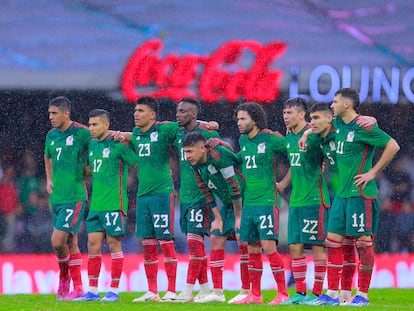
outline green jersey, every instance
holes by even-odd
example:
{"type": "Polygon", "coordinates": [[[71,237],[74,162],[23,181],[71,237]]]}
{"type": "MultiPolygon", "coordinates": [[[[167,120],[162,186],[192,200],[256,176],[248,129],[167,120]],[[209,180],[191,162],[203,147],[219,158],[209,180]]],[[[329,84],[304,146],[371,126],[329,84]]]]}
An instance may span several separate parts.
{"type": "Polygon", "coordinates": [[[292,191],[290,197],[290,207],[300,207],[323,204],[324,206],[329,207],[330,205],[329,193],[325,179],[322,173],[322,166],[323,156],[320,147],[319,138],[315,135],[310,135],[307,142],[307,150],[300,150],[298,143],[304,132],[308,127],[305,126],[298,134],[290,133],[286,136],[286,149],[289,160],[292,179],[292,191]]]}
{"type": "Polygon", "coordinates": [[[245,181],[238,167],[240,163],[237,155],[225,147],[220,145],[213,148],[208,148],[207,159],[205,163],[195,165],[193,168],[198,186],[203,192],[210,207],[217,207],[213,194],[217,196],[222,201],[225,206],[232,206],[232,201],[241,198],[245,187],[245,181]]]}
{"type": "Polygon", "coordinates": [[[379,194],[375,180],[371,180],[364,189],[355,186],[354,176],[368,172],[372,167],[372,163],[376,147],[384,147],[390,141],[391,137],[375,125],[368,128],[361,127],[357,124],[355,119],[346,125],[340,118],[335,118],[333,123],[336,129],[336,155],[339,177],[339,182],[337,196],[343,198],[347,198],[360,196],[366,198],[375,198],[379,194]]]}
{"type": "Polygon", "coordinates": [[[52,167],[52,176],[53,190],[50,196],[50,200],[52,204],[62,204],[78,202],[86,200],[86,191],[83,180],[83,167],[85,160],[86,151],[91,137],[89,130],[81,124],[73,121],[69,128],[62,132],[57,129],[52,129],[46,136],[44,152],[45,157],[51,159],[52,167]]]}
{"type": "Polygon", "coordinates": [[[171,177],[169,161],[169,149],[174,140],[179,127],[176,122],[170,122],[160,123],[156,122],[148,131],[142,132],[140,128],[134,128],[131,137],[131,142],[134,147],[135,151],[138,156],[138,168],[137,172],[138,178],[138,188],[137,195],[138,197],[150,194],[167,194],[172,193],[173,189],[172,177],[171,177]]]}
{"type": "Polygon", "coordinates": [[[331,187],[334,194],[336,194],[338,185],[338,169],[336,159],[336,155],[335,130],[332,126],[330,133],[329,131],[326,137],[322,137],[319,135],[317,135],[319,138],[320,147],[322,151],[325,162],[327,165],[327,170],[324,172],[327,177],[328,183],[331,187]]]}
{"type": "Polygon", "coordinates": [[[255,137],[250,138],[245,134],[241,135],[239,139],[240,152],[238,154],[242,163],[242,173],[246,180],[246,189],[244,197],[244,205],[251,206],[280,206],[280,202],[281,198],[278,194],[276,186],[277,164],[277,153],[284,153],[286,149],[285,139],[281,134],[267,130],[261,130],[255,137]]]}
{"type": "Polygon", "coordinates": [[[135,165],[138,161],[138,157],[129,146],[115,141],[112,137],[108,136],[107,138],[101,141],[94,139],[90,141],[88,149],[88,160],[92,175],[92,190],[90,211],[115,211],[120,210],[125,215],[127,214],[128,206],[127,190],[128,174],[128,165],[135,165]]]}
{"type": "MultiPolygon", "coordinates": [[[[192,166],[186,160],[184,152],[182,143],[187,132],[182,128],[180,128],[177,133],[176,140],[175,138],[174,144],[179,153],[180,173],[180,203],[195,203],[204,200],[204,196],[199,189],[192,170],[190,166],[192,166]]],[[[214,137],[219,137],[219,134],[215,131],[209,131],[205,129],[201,129],[199,124],[197,121],[197,125],[191,132],[200,132],[208,139],[214,137]]]]}

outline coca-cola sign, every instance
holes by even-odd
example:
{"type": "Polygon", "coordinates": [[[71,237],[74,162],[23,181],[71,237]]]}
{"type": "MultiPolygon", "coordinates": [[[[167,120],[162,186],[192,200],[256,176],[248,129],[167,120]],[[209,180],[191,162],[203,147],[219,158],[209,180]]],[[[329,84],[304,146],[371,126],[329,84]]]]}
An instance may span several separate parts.
{"type": "Polygon", "coordinates": [[[161,39],[153,39],[146,42],[136,50],[128,61],[122,76],[121,86],[123,94],[128,101],[135,102],[140,96],[168,97],[174,100],[179,100],[184,97],[192,97],[199,98],[208,103],[212,103],[222,100],[234,102],[240,99],[265,103],[273,102],[280,94],[282,74],[282,70],[271,70],[271,65],[285,53],[287,47],[285,43],[278,41],[274,41],[264,45],[256,41],[248,40],[235,40],[227,42],[217,49],[211,56],[188,54],[182,56],[172,53],[162,57],[163,43],[161,39]],[[241,64],[243,53],[252,53],[253,59],[249,65],[241,64]]]}

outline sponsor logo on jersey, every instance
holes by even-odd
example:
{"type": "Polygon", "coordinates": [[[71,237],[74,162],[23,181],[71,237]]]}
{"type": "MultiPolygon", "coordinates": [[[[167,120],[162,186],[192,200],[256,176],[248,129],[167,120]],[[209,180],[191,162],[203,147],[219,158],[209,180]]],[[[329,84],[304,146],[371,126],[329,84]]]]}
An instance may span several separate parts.
{"type": "Polygon", "coordinates": [[[358,232],[364,232],[365,231],[364,227],[360,227],[358,230],[358,232]]]}
{"type": "Polygon", "coordinates": [[[338,128],[336,131],[336,134],[339,134],[340,132],[340,130],[338,128]]]}
{"type": "Polygon", "coordinates": [[[246,149],[244,145],[243,148],[240,150],[244,152],[245,150],[246,152],[246,149]]]}
{"type": "Polygon", "coordinates": [[[49,144],[52,146],[53,146],[55,142],[53,141],[49,144]]]}
{"type": "Polygon", "coordinates": [[[196,226],[196,228],[202,228],[202,224],[200,223],[199,222],[196,226]]]}
{"type": "Polygon", "coordinates": [[[73,135],[71,135],[67,137],[66,140],[66,145],[68,146],[72,146],[74,141],[73,135]]]}
{"type": "Polygon", "coordinates": [[[347,135],[347,137],[346,141],[349,142],[353,142],[354,138],[354,131],[350,131],[347,135]]]}
{"type": "Polygon", "coordinates": [[[69,228],[69,224],[67,223],[63,225],[63,228],[69,228]]]}
{"type": "Polygon", "coordinates": [[[167,228],[163,233],[164,234],[170,234],[170,232],[167,228]]]}
{"type": "Polygon", "coordinates": [[[313,234],[309,239],[310,240],[316,240],[316,238],[313,234]]]}
{"type": "Polygon", "coordinates": [[[111,148],[108,147],[104,148],[102,154],[103,158],[109,158],[110,153],[110,149],[111,148]]]}
{"type": "Polygon", "coordinates": [[[90,157],[93,156],[93,151],[90,151],[89,155],[90,157]]]}
{"type": "Polygon", "coordinates": [[[137,135],[136,140],[140,140],[140,136],[138,136],[137,135]]]}
{"type": "Polygon", "coordinates": [[[265,153],[266,146],[265,143],[260,143],[259,145],[258,143],[257,152],[260,153],[265,153]]]}
{"type": "Polygon", "coordinates": [[[273,232],[274,231],[270,230],[265,234],[268,235],[273,235],[273,232]]]}
{"type": "Polygon", "coordinates": [[[288,143],[286,147],[286,148],[290,148],[290,143],[288,143]]]}
{"type": "Polygon", "coordinates": [[[114,231],[117,232],[121,231],[121,228],[118,226],[117,226],[114,231]]]}
{"type": "Polygon", "coordinates": [[[150,141],[153,142],[159,141],[158,140],[158,133],[156,130],[154,133],[153,131],[150,135],[150,141]]]}

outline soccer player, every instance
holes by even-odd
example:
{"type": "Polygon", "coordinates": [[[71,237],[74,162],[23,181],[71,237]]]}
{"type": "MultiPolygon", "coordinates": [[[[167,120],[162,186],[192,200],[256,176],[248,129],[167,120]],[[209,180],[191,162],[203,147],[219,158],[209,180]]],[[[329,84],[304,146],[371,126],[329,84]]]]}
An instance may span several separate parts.
{"type": "MultiPolygon", "coordinates": [[[[241,242],[239,233],[240,227],[242,203],[242,195],[245,185],[244,178],[237,168],[240,164],[238,157],[226,147],[218,145],[213,147],[206,142],[206,138],[200,132],[193,132],[186,135],[184,139],[183,146],[187,161],[192,165],[192,169],[199,187],[203,192],[207,200],[209,207],[213,212],[215,217],[212,223],[212,235],[210,236],[211,246],[210,262],[214,288],[212,292],[207,296],[196,299],[195,302],[203,303],[214,302],[225,302],[225,298],[222,285],[224,263],[225,259],[224,252],[224,248],[226,240],[236,238],[239,248],[244,248],[247,253],[240,253],[241,269],[245,268],[246,271],[241,271],[242,275],[242,289],[248,293],[249,287],[247,265],[248,258],[247,249],[247,243],[241,242]],[[222,206],[219,211],[214,196],[216,196],[222,201],[222,206]],[[221,255],[219,261],[211,258],[216,259],[219,252],[221,255]]],[[[243,296],[231,301],[233,303],[244,298],[243,296]]]]}
{"type": "Polygon", "coordinates": [[[328,250],[328,290],[326,294],[319,297],[313,304],[320,305],[339,305],[339,285],[344,261],[343,250],[343,241],[346,236],[350,236],[355,239],[360,261],[357,292],[353,299],[348,305],[353,306],[369,305],[368,294],[374,262],[374,254],[372,244],[372,235],[376,233],[378,224],[379,202],[378,189],[374,179],[381,170],[388,165],[400,148],[395,140],[375,125],[363,128],[357,125],[356,121],[358,117],[359,95],[354,89],[344,88],[336,92],[331,106],[335,117],[333,124],[336,130],[336,155],[339,177],[339,181],[335,199],[330,213],[326,243],[328,250]],[[377,162],[373,166],[373,158],[377,147],[385,148],[377,162]]]}
{"type": "Polygon", "coordinates": [[[102,109],[95,109],[89,113],[89,128],[93,139],[89,142],[87,174],[92,176],[92,189],[91,202],[88,215],[86,220],[88,236],[88,267],[89,291],[74,301],[98,301],[111,302],[119,300],[118,289],[122,271],[124,254],[123,255],[121,240],[126,231],[128,205],[127,192],[128,166],[134,166],[138,161],[138,157],[130,147],[114,140],[109,131],[109,113],[102,109]],[[101,252],[103,239],[105,238],[111,254],[111,282],[109,291],[101,300],[98,292],[98,280],[100,272],[102,259],[101,252]]]}
{"type": "MultiPolygon", "coordinates": [[[[328,185],[330,184],[333,194],[335,195],[337,189],[338,171],[336,160],[336,155],[335,134],[335,130],[332,124],[333,117],[332,112],[328,104],[322,103],[314,103],[310,109],[310,121],[312,128],[306,131],[299,142],[299,148],[306,149],[307,136],[311,133],[316,133],[323,155],[326,166],[327,167],[323,170],[329,174],[328,185]]],[[[353,278],[356,268],[355,244],[353,237],[345,237],[343,243],[344,262],[341,280],[340,303],[342,304],[350,301],[352,296],[351,291],[353,278]]],[[[375,118],[367,116],[358,116],[357,123],[359,126],[368,127],[373,125],[377,122],[375,118]]]]}
{"type": "Polygon", "coordinates": [[[169,147],[174,141],[179,125],[174,122],[157,123],[156,119],[158,104],[154,98],[147,96],[137,99],[134,115],[135,127],[130,138],[132,144],[138,157],[138,183],[136,216],[136,236],[143,239],[144,257],[144,263],[148,284],[148,292],[142,296],[133,300],[133,302],[140,302],[159,301],[157,278],[158,272],[158,243],[164,255],[164,263],[168,281],[168,289],[161,301],[171,301],[176,298],[176,283],[177,257],[174,245],[174,199],[172,178],[170,174],[169,153],[169,147]]]}
{"type": "Polygon", "coordinates": [[[47,190],[50,195],[50,201],[52,206],[53,224],[53,230],[51,238],[51,244],[56,254],[60,270],[57,300],[70,300],[83,295],[83,290],[80,270],[82,262],[76,234],[85,211],[86,205],[86,192],[83,180],[83,171],[84,155],[91,137],[89,130],[84,126],[70,119],[71,103],[66,97],[60,96],[51,100],[48,107],[49,119],[53,128],[46,136],[44,152],[44,157],[46,174],[47,190]],[[69,294],[71,278],[73,282],[73,291],[69,294]]]}
{"type": "Polygon", "coordinates": [[[300,150],[298,143],[303,134],[310,126],[306,121],[306,102],[301,98],[288,99],[284,104],[283,115],[285,124],[289,132],[286,137],[286,150],[290,165],[290,173],[292,185],[292,191],[290,197],[288,223],[288,241],[293,275],[296,285],[296,293],[281,304],[298,304],[307,303],[315,299],[321,294],[326,270],[326,256],[323,245],[325,236],[325,224],[330,203],[329,193],[325,179],[322,173],[322,154],[317,136],[311,136],[308,142],[306,150],[300,150]],[[315,275],[312,293],[306,297],[306,275],[307,265],[304,251],[306,246],[310,246],[313,254],[315,275]]]}
{"type": "Polygon", "coordinates": [[[248,243],[249,263],[249,272],[251,287],[249,294],[244,299],[234,302],[238,304],[259,304],[263,303],[261,291],[261,280],[263,267],[262,256],[262,249],[268,258],[278,289],[278,295],[268,304],[279,304],[289,298],[286,288],[285,273],[283,260],[277,249],[279,218],[278,206],[280,201],[278,197],[275,172],[277,172],[277,153],[285,153],[285,139],[279,134],[266,129],[266,113],[260,105],[254,102],[246,102],[239,105],[236,109],[237,125],[241,135],[239,139],[240,150],[239,154],[242,164],[242,173],[246,180],[246,186],[240,230],[240,240],[248,243]]]}
{"type": "MultiPolygon", "coordinates": [[[[180,224],[182,232],[186,234],[189,252],[189,261],[186,286],[183,291],[173,300],[177,302],[188,302],[202,298],[210,293],[207,276],[207,258],[204,241],[204,235],[209,233],[209,211],[203,194],[198,188],[194,175],[190,166],[186,159],[183,149],[183,140],[187,133],[200,133],[208,138],[215,137],[219,137],[218,132],[207,130],[204,124],[197,121],[197,116],[201,105],[195,100],[191,98],[184,98],[177,104],[176,117],[176,121],[180,127],[175,138],[174,145],[178,151],[180,186],[179,196],[180,200],[180,224]],[[195,297],[193,297],[193,289],[197,279],[200,286],[200,293],[195,297]]],[[[224,251],[223,256],[220,262],[224,262],[224,251]]]]}

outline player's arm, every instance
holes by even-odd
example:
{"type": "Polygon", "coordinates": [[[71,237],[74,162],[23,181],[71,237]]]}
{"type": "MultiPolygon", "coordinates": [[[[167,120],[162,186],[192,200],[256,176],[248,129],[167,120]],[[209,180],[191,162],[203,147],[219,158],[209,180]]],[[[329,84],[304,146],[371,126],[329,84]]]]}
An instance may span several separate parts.
{"type": "Polygon", "coordinates": [[[197,171],[193,170],[193,172],[199,188],[201,190],[205,197],[207,202],[207,205],[211,210],[215,218],[213,222],[211,224],[210,233],[218,229],[221,234],[223,231],[223,222],[213,195],[207,185],[206,185],[197,171]]]}
{"type": "Polygon", "coordinates": [[[234,151],[233,147],[230,144],[223,140],[219,138],[213,137],[215,138],[209,138],[206,143],[209,147],[213,149],[219,145],[221,145],[228,149],[232,151],[234,151]]]}
{"type": "Polygon", "coordinates": [[[286,174],[281,181],[277,182],[276,184],[278,191],[282,193],[291,183],[291,170],[290,167],[286,174]]]}
{"type": "Polygon", "coordinates": [[[362,186],[364,189],[368,182],[374,179],[378,174],[382,170],[389,164],[394,157],[396,153],[400,150],[400,146],[398,144],[395,140],[391,138],[386,145],[377,163],[367,172],[363,174],[359,174],[354,177],[355,181],[354,183],[357,187],[362,186]]]}
{"type": "Polygon", "coordinates": [[[310,128],[305,131],[302,136],[298,142],[299,148],[302,150],[306,150],[307,146],[307,141],[309,137],[310,134],[312,134],[312,129],[310,128]]]}
{"type": "Polygon", "coordinates": [[[377,124],[377,119],[374,117],[361,115],[357,117],[356,121],[357,125],[364,128],[368,128],[376,124],[377,124]]]}
{"type": "Polygon", "coordinates": [[[200,128],[203,128],[212,131],[217,131],[219,128],[219,123],[215,121],[209,121],[197,120],[197,122],[201,125],[200,128]]]}
{"type": "Polygon", "coordinates": [[[130,132],[125,132],[110,130],[109,132],[111,136],[115,141],[126,142],[130,142],[132,133],[130,132]]]}
{"type": "Polygon", "coordinates": [[[46,177],[46,185],[47,191],[50,195],[51,194],[53,190],[52,173],[52,162],[50,157],[44,156],[45,167],[46,177]]]}

